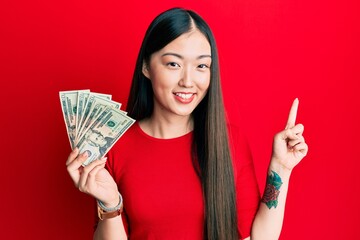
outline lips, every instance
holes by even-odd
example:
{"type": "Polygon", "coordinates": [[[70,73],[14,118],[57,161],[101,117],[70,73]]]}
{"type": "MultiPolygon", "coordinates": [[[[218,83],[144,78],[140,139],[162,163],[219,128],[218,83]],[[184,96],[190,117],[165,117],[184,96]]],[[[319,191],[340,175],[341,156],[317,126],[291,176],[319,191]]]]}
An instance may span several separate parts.
{"type": "Polygon", "coordinates": [[[189,103],[193,100],[195,95],[194,93],[189,93],[177,92],[175,93],[174,94],[176,99],[182,103],[189,103]]]}
{"type": "Polygon", "coordinates": [[[192,97],[194,94],[192,93],[175,93],[175,95],[179,97],[184,99],[188,99],[192,97]]]}

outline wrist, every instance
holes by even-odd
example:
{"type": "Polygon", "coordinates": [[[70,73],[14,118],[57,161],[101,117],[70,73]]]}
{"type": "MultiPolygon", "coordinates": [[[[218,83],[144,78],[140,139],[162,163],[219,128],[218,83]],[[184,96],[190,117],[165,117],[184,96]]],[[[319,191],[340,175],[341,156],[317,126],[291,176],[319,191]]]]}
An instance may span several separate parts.
{"type": "Polygon", "coordinates": [[[107,208],[115,208],[119,203],[119,196],[116,196],[118,197],[110,201],[106,202],[105,202],[98,200],[99,201],[103,204],[102,205],[106,207],[107,208]]]}
{"type": "Polygon", "coordinates": [[[270,174],[272,170],[273,171],[280,175],[280,176],[284,177],[289,178],[292,172],[292,169],[290,169],[285,166],[275,159],[272,158],[269,167],[268,171],[270,174]]]}
{"type": "Polygon", "coordinates": [[[103,203],[101,204],[107,208],[113,208],[118,205],[119,201],[119,195],[120,195],[119,191],[114,191],[110,196],[108,195],[110,197],[105,200],[96,199],[98,200],[96,201],[103,203]]]}
{"type": "Polygon", "coordinates": [[[98,199],[97,200],[98,205],[105,211],[113,211],[119,209],[122,204],[123,199],[122,198],[121,194],[118,192],[116,192],[116,197],[109,201],[102,201],[98,199]]]}
{"type": "Polygon", "coordinates": [[[118,191],[118,202],[116,206],[114,207],[108,207],[104,205],[104,203],[99,200],[97,200],[98,210],[98,216],[100,220],[102,220],[116,217],[120,215],[122,211],[123,207],[123,200],[121,195],[118,191]]]}

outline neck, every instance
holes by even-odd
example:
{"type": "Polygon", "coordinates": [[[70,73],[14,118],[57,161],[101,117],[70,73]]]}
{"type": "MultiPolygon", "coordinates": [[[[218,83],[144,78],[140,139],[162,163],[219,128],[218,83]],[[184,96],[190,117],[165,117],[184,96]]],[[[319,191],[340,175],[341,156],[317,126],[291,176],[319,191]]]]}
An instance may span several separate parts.
{"type": "Polygon", "coordinates": [[[139,123],[143,131],[149,135],[156,138],[167,139],[179,137],[184,135],[188,133],[193,130],[193,121],[191,116],[178,116],[166,117],[159,115],[157,117],[154,113],[150,118],[141,120],[139,123]]]}

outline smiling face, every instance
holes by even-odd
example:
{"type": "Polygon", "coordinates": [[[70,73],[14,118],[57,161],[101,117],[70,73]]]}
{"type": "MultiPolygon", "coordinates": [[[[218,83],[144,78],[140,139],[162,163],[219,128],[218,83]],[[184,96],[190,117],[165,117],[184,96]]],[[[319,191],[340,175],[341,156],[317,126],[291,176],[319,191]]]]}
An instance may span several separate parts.
{"type": "Polygon", "coordinates": [[[151,82],[154,94],[154,110],[153,114],[160,114],[165,117],[173,115],[184,116],[189,116],[192,112],[205,96],[210,83],[211,49],[209,42],[203,34],[198,29],[194,29],[189,32],[183,34],[158,51],[152,54],[148,65],[143,65],[143,73],[151,82]]]}

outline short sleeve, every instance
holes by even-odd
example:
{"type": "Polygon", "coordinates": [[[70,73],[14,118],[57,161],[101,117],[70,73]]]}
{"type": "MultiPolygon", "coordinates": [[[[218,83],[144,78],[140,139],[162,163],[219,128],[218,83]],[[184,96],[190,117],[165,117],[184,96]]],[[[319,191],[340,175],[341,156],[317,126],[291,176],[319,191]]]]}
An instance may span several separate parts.
{"type": "Polygon", "coordinates": [[[238,230],[242,239],[246,238],[250,236],[252,224],[258,208],[260,199],[260,195],[251,153],[248,142],[244,134],[237,126],[229,125],[229,132],[230,146],[233,160],[236,191],[237,210],[238,218],[238,230]]]}

